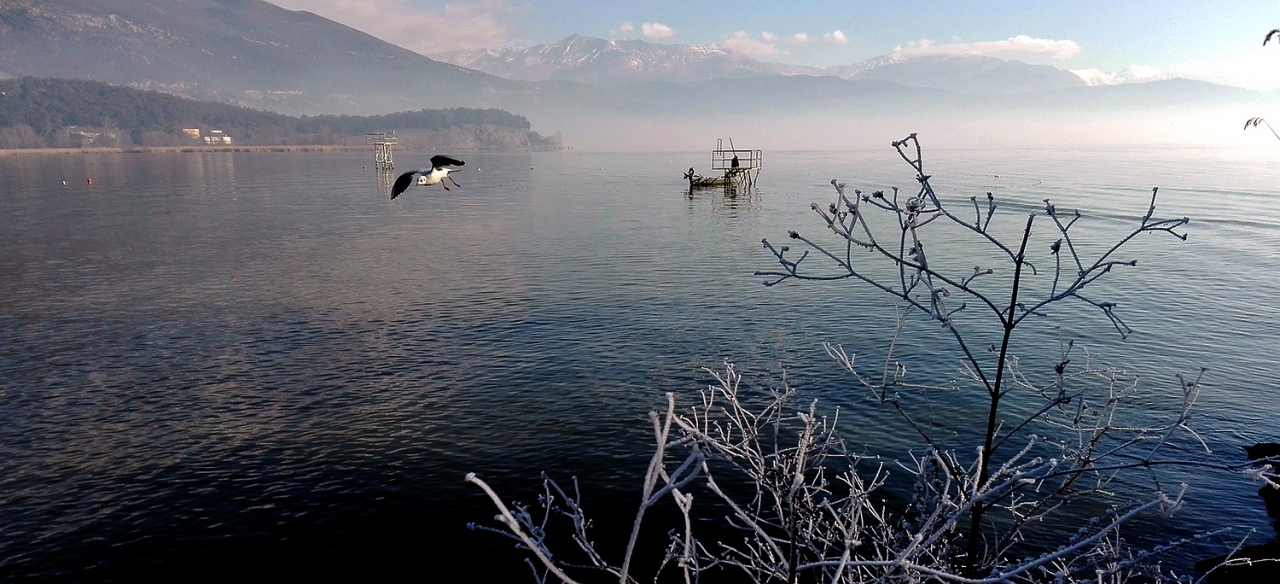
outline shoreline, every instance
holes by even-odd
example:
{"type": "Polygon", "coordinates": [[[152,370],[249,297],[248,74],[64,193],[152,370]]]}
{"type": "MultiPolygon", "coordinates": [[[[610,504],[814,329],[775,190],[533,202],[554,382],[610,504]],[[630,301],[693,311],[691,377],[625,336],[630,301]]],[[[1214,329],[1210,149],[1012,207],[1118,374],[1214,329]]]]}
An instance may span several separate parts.
{"type": "MultiPolygon", "coordinates": [[[[372,147],[368,145],[353,146],[343,145],[229,145],[227,146],[173,146],[151,147],[138,146],[99,148],[43,148],[21,149],[0,149],[0,157],[10,156],[88,154],[178,153],[235,152],[250,153],[273,152],[360,152],[371,151],[372,147]]],[[[567,146],[556,148],[538,148],[513,150],[498,148],[451,149],[456,152],[530,152],[568,150],[567,146]]],[[[407,149],[396,148],[394,152],[413,152],[407,149]]]]}

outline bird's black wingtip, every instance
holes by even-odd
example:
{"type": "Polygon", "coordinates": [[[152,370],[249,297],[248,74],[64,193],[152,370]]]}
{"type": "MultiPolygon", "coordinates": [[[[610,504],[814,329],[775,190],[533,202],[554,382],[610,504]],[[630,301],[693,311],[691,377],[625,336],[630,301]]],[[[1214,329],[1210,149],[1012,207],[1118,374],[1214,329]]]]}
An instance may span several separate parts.
{"type": "Polygon", "coordinates": [[[411,184],[414,175],[419,172],[415,170],[401,174],[394,182],[391,191],[390,197],[392,201],[401,194],[406,191],[411,184]]]}
{"type": "Polygon", "coordinates": [[[465,162],[459,159],[446,155],[436,155],[431,157],[431,162],[433,167],[454,166],[464,166],[465,162]]]}

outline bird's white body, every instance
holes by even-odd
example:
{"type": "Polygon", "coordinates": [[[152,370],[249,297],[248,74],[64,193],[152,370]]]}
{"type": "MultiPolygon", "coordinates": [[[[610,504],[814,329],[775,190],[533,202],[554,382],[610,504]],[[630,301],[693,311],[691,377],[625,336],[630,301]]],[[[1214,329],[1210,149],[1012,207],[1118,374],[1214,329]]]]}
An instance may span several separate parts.
{"type": "Polygon", "coordinates": [[[439,183],[447,177],[451,171],[456,169],[438,167],[434,167],[430,172],[419,175],[417,182],[417,186],[429,186],[439,183]]]}
{"type": "Polygon", "coordinates": [[[417,185],[422,186],[428,186],[440,183],[445,190],[451,190],[443,182],[446,178],[456,186],[461,186],[449,176],[450,172],[457,169],[451,167],[459,167],[464,165],[464,161],[445,155],[436,155],[431,158],[432,167],[428,169],[413,170],[403,173],[395,179],[390,192],[390,198],[393,200],[403,193],[413,182],[413,177],[418,174],[417,185]]]}

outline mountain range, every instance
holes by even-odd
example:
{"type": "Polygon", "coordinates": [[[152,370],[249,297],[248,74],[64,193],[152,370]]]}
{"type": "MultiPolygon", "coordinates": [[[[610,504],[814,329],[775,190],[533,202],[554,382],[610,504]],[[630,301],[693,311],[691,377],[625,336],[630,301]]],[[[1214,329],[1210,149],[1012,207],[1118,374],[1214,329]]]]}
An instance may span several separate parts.
{"type": "MultiPolygon", "coordinates": [[[[0,0],[0,78],[30,76],[87,79],[296,115],[339,114],[368,115],[427,108],[502,108],[525,116],[544,134],[564,129],[567,144],[630,147],[620,136],[659,136],[669,148],[672,136],[700,136],[726,128],[757,128],[763,137],[790,131],[802,147],[809,147],[808,135],[831,127],[821,121],[837,116],[849,120],[850,132],[867,133],[867,128],[900,127],[929,117],[965,126],[971,135],[985,120],[1020,116],[1022,127],[1040,127],[1054,119],[1086,120],[1108,131],[1111,127],[1095,120],[1098,111],[1126,121],[1140,114],[1151,118],[1138,134],[1170,126],[1165,109],[1236,107],[1226,118],[1235,131],[1245,118],[1270,112],[1278,94],[1182,80],[1090,88],[1074,74],[1054,67],[979,56],[947,55],[915,56],[893,53],[842,67],[801,67],[758,60],[726,47],[662,44],[633,40],[608,40],[577,35],[533,47],[462,51],[429,58],[308,12],[287,10],[260,0],[0,0]]],[[[1050,129],[1078,132],[1069,125],[1050,129]]]]}
{"type": "Polygon", "coordinates": [[[509,79],[536,82],[554,80],[571,81],[606,86],[649,81],[681,82],[763,76],[824,75],[825,69],[759,61],[740,52],[717,46],[707,46],[652,43],[640,40],[607,40],[574,34],[560,41],[524,48],[481,49],[451,52],[433,56],[443,61],[509,79]]]}
{"type": "Polygon", "coordinates": [[[1087,85],[1075,74],[1047,65],[1038,65],[977,55],[919,55],[889,54],[846,66],[822,68],[761,61],[726,47],[652,43],[639,40],[607,40],[574,34],[560,41],[523,48],[482,49],[459,51],[434,55],[436,59],[508,79],[535,82],[558,80],[610,86],[641,82],[683,82],[775,76],[835,76],[843,79],[888,81],[911,87],[925,87],[966,94],[998,94],[1027,93],[1087,85]]]}
{"type": "Polygon", "coordinates": [[[966,94],[989,95],[1031,93],[1074,87],[1083,87],[1087,84],[1075,74],[1049,65],[1028,64],[1017,60],[1007,60],[977,55],[924,55],[907,58],[900,55],[886,55],[854,65],[830,68],[829,73],[845,79],[878,80],[887,81],[909,86],[931,88],[966,94]]]}

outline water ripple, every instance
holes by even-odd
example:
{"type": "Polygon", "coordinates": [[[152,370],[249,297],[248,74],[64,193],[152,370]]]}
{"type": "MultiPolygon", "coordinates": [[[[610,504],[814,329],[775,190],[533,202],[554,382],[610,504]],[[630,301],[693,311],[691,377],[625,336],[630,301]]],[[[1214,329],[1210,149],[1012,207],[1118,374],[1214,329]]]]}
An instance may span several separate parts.
{"type": "MultiPolygon", "coordinates": [[[[504,543],[461,527],[492,515],[485,501],[459,481],[464,472],[480,471],[505,493],[528,500],[539,470],[581,477],[603,520],[627,515],[649,448],[643,416],[669,390],[685,397],[711,380],[701,368],[733,358],[759,383],[776,383],[785,364],[790,382],[848,413],[850,438],[896,457],[910,444],[889,413],[875,407],[827,362],[819,343],[840,342],[851,352],[874,355],[888,341],[894,323],[873,290],[851,284],[763,286],[751,272],[771,266],[758,241],[783,238],[788,228],[820,231],[807,203],[831,201],[831,175],[868,190],[915,183],[900,162],[883,153],[771,154],[785,176],[766,169],[758,193],[683,193],[675,160],[698,155],[474,154],[454,191],[415,188],[395,201],[386,200],[363,154],[213,154],[0,158],[6,185],[0,216],[0,418],[0,570],[16,578],[130,580],[140,574],[175,574],[192,565],[223,565],[227,571],[305,568],[326,577],[375,562],[389,571],[433,564],[446,557],[496,557],[494,570],[525,575],[504,543]],[[669,167],[671,177],[655,179],[651,170],[669,167]]],[[[1275,172],[1234,152],[941,152],[932,163],[940,194],[960,199],[997,189],[1011,231],[1046,198],[1086,210],[1081,239],[1107,239],[1144,212],[1152,183],[1163,186],[1160,212],[1194,217],[1186,244],[1148,238],[1134,242],[1140,265],[1104,288],[1139,333],[1122,342],[1101,318],[1079,305],[1059,312],[1068,334],[1168,390],[1172,372],[1211,368],[1198,423],[1224,461],[1250,440],[1275,439],[1272,411],[1280,380],[1264,349],[1279,341],[1271,304],[1280,270],[1274,251],[1280,215],[1265,204],[1275,172]]],[[[1199,485],[1179,530],[1226,524],[1266,527],[1252,484],[1199,485]]],[[[923,364],[920,373],[950,378],[957,362],[944,335],[922,326],[901,339],[901,355],[923,364]]],[[[932,404],[939,426],[963,433],[977,400],[961,391],[932,404]]],[[[1056,349],[1056,337],[1036,333],[1023,339],[1028,364],[1056,349]]],[[[938,260],[970,261],[939,244],[938,260]]]]}

